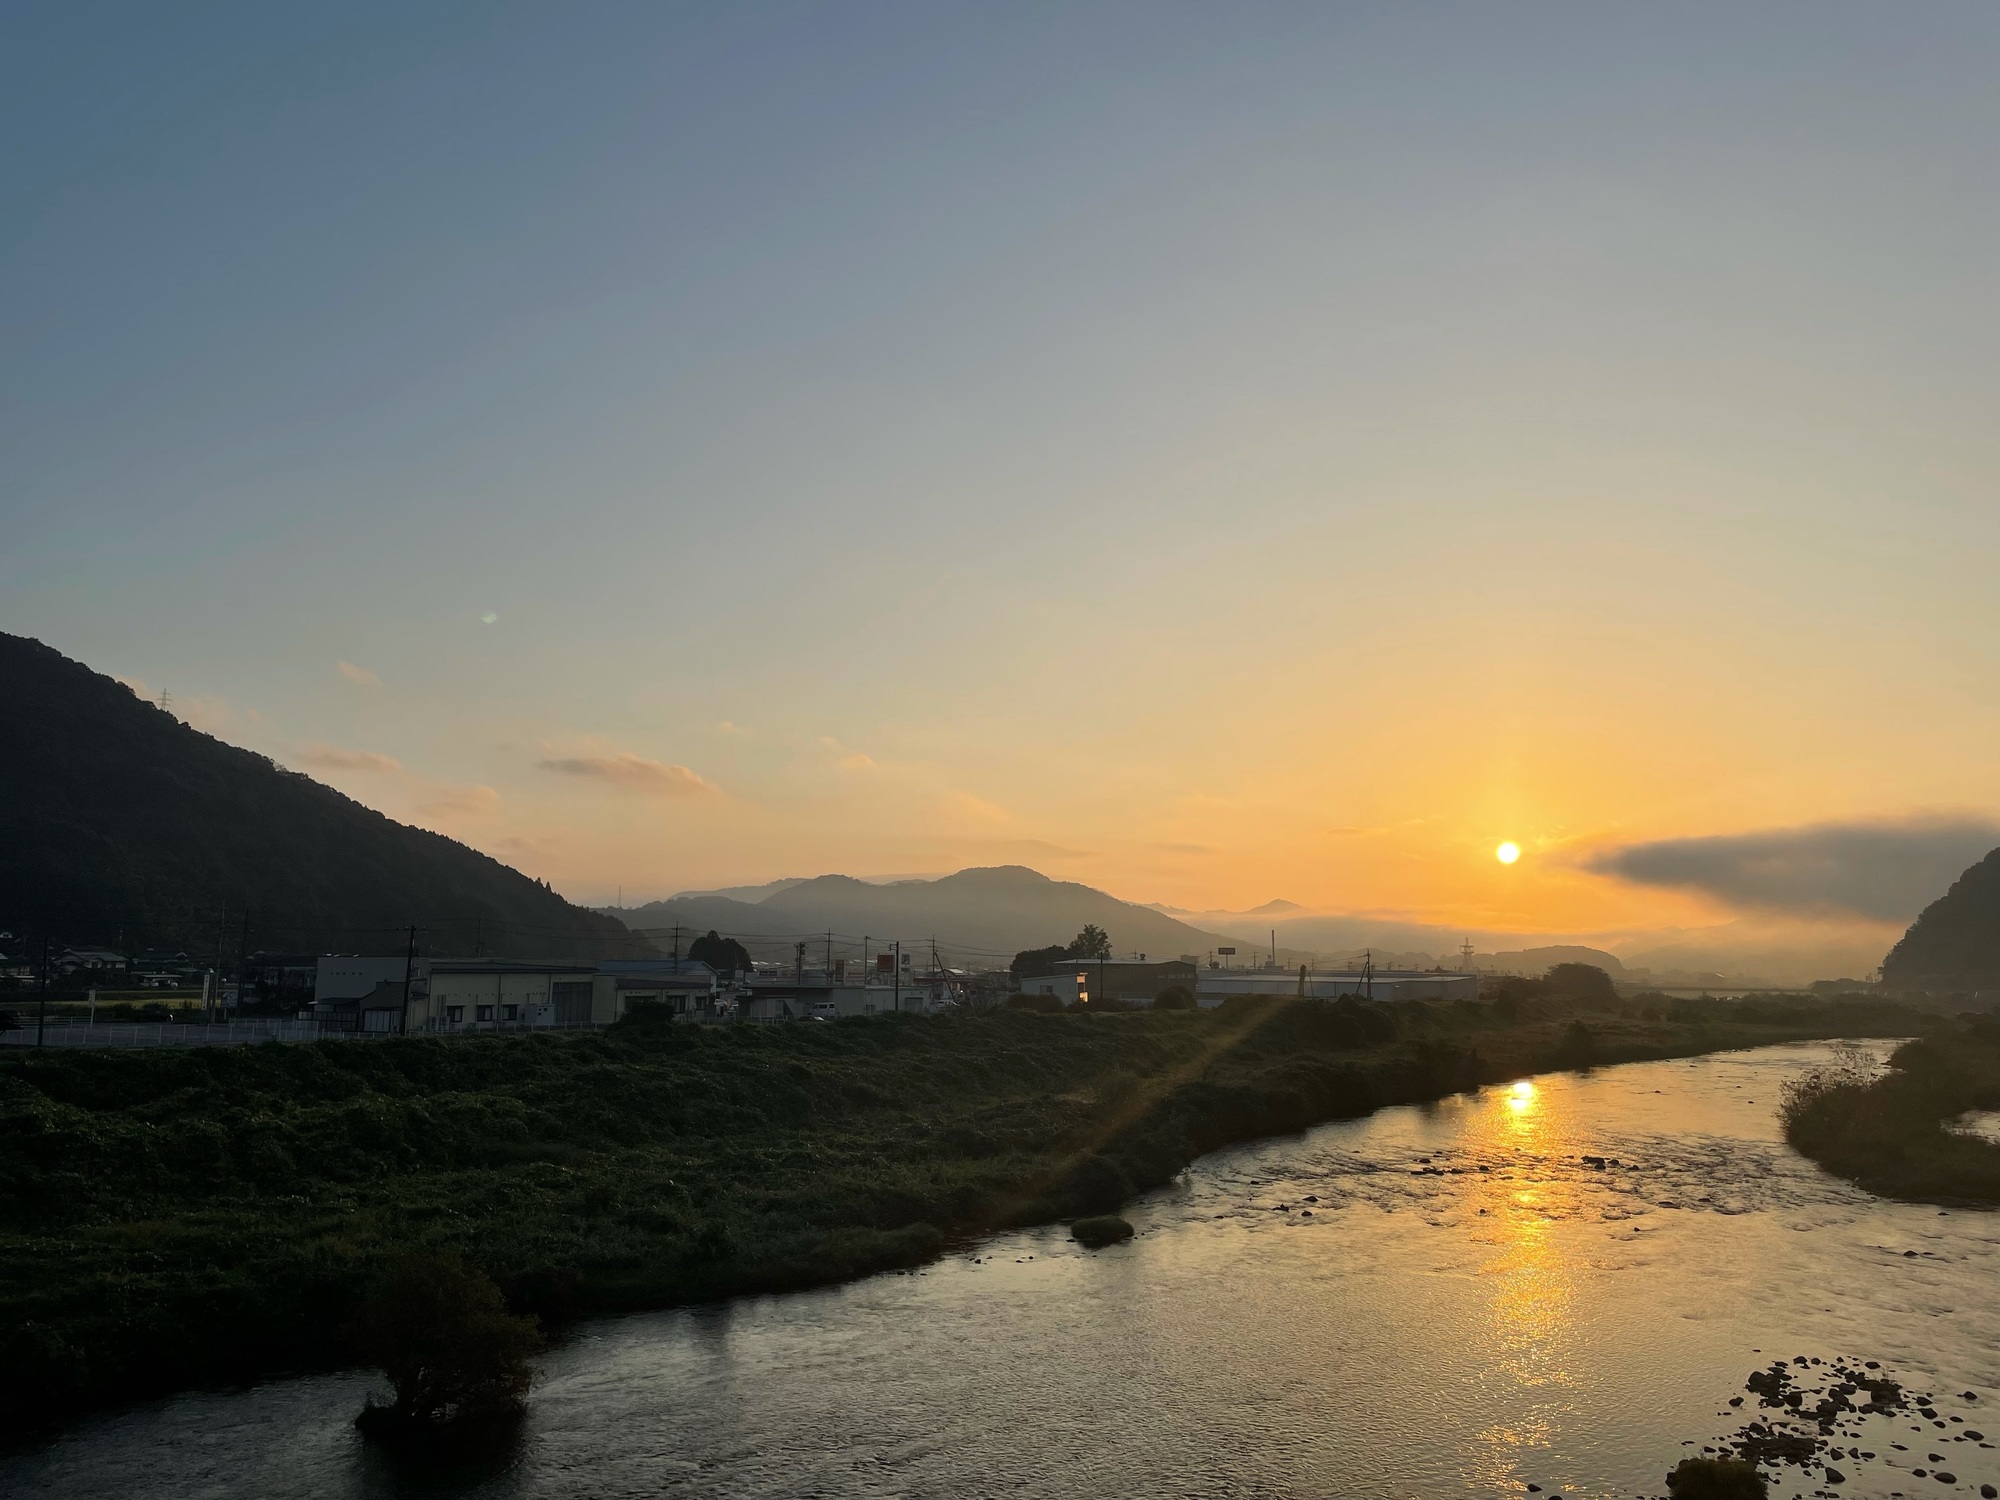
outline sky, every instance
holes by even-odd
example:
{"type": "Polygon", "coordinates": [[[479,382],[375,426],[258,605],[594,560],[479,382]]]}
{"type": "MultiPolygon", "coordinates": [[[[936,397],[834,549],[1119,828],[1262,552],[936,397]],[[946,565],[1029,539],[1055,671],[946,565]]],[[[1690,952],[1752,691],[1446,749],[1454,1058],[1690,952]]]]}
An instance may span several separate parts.
{"type": "Polygon", "coordinates": [[[595,902],[834,870],[873,877],[1005,862],[1196,910],[1269,901],[1503,930],[1580,932],[1776,916],[1898,925],[1922,899],[1847,877],[1888,844],[1925,871],[1985,839],[2000,808],[2000,295],[2000,11],[1988,5],[470,5],[117,7],[9,6],[0,87],[0,630],[39,637],[197,723],[595,902]]]}

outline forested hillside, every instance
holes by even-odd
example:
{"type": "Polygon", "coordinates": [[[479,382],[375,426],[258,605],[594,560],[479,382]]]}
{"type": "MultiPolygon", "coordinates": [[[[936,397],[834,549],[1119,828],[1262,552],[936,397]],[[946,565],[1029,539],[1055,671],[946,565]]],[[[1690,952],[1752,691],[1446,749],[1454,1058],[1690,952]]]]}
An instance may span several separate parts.
{"type": "Polygon", "coordinates": [[[61,943],[214,949],[352,950],[400,944],[399,930],[418,924],[429,950],[579,956],[652,951],[612,918],[575,906],[528,876],[441,835],[398,823],[319,783],[187,726],[122,685],[30,638],[0,637],[0,929],[61,943]]]}
{"type": "Polygon", "coordinates": [[[2000,850],[1995,850],[1965,871],[1947,892],[1923,911],[1883,962],[1884,982],[1901,989],[1952,990],[2000,989],[2000,850]]]}

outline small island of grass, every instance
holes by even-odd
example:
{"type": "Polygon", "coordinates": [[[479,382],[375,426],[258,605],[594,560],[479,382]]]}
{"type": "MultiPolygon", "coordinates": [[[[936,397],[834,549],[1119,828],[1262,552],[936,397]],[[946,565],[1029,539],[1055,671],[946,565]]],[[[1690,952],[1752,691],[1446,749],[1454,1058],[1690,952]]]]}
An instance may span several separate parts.
{"type": "Polygon", "coordinates": [[[1907,1200],[1951,1204],[2000,1205],[2000,1145],[1952,1125],[1969,1112],[2000,1109],[2000,1020],[1969,1016],[1898,1048],[1884,1070],[1877,1070],[1857,1048],[1838,1049],[1833,1063],[1811,1070],[1787,1087],[1781,1115],[1789,1143],[1828,1170],[1880,1195],[1907,1200]]]}

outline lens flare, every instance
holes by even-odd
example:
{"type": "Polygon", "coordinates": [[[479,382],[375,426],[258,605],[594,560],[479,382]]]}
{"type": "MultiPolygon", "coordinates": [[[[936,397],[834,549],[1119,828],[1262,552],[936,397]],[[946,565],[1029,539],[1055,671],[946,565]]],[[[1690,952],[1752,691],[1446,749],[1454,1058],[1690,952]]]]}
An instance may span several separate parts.
{"type": "Polygon", "coordinates": [[[1504,865],[1513,865],[1520,857],[1521,851],[1518,845],[1511,841],[1500,843],[1495,852],[1497,860],[1504,865]]]}

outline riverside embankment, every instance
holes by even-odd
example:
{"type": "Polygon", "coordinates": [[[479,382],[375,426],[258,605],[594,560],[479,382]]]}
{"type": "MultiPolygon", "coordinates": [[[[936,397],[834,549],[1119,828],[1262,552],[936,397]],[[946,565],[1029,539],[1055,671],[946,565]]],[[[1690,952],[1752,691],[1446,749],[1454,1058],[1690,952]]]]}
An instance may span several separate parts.
{"type": "Polygon", "coordinates": [[[346,1310],[386,1264],[417,1249],[455,1252],[495,1276],[517,1306],[551,1319],[823,1284],[929,1259],[954,1239],[1113,1207],[1218,1147],[1555,1067],[1694,1054],[1806,1037],[1912,1034],[1924,1021],[1896,1007],[1846,1004],[1680,1007],[1675,1020],[1646,1020],[1619,1012],[1503,1020],[1488,1007],[1276,1003],[1211,1013],[887,1018],[784,1028],[696,1028],[627,1024],[600,1034],[7,1059],[0,1087],[0,1397],[23,1424],[58,1422],[108,1401],[208,1382],[341,1364],[346,1310]]]}

